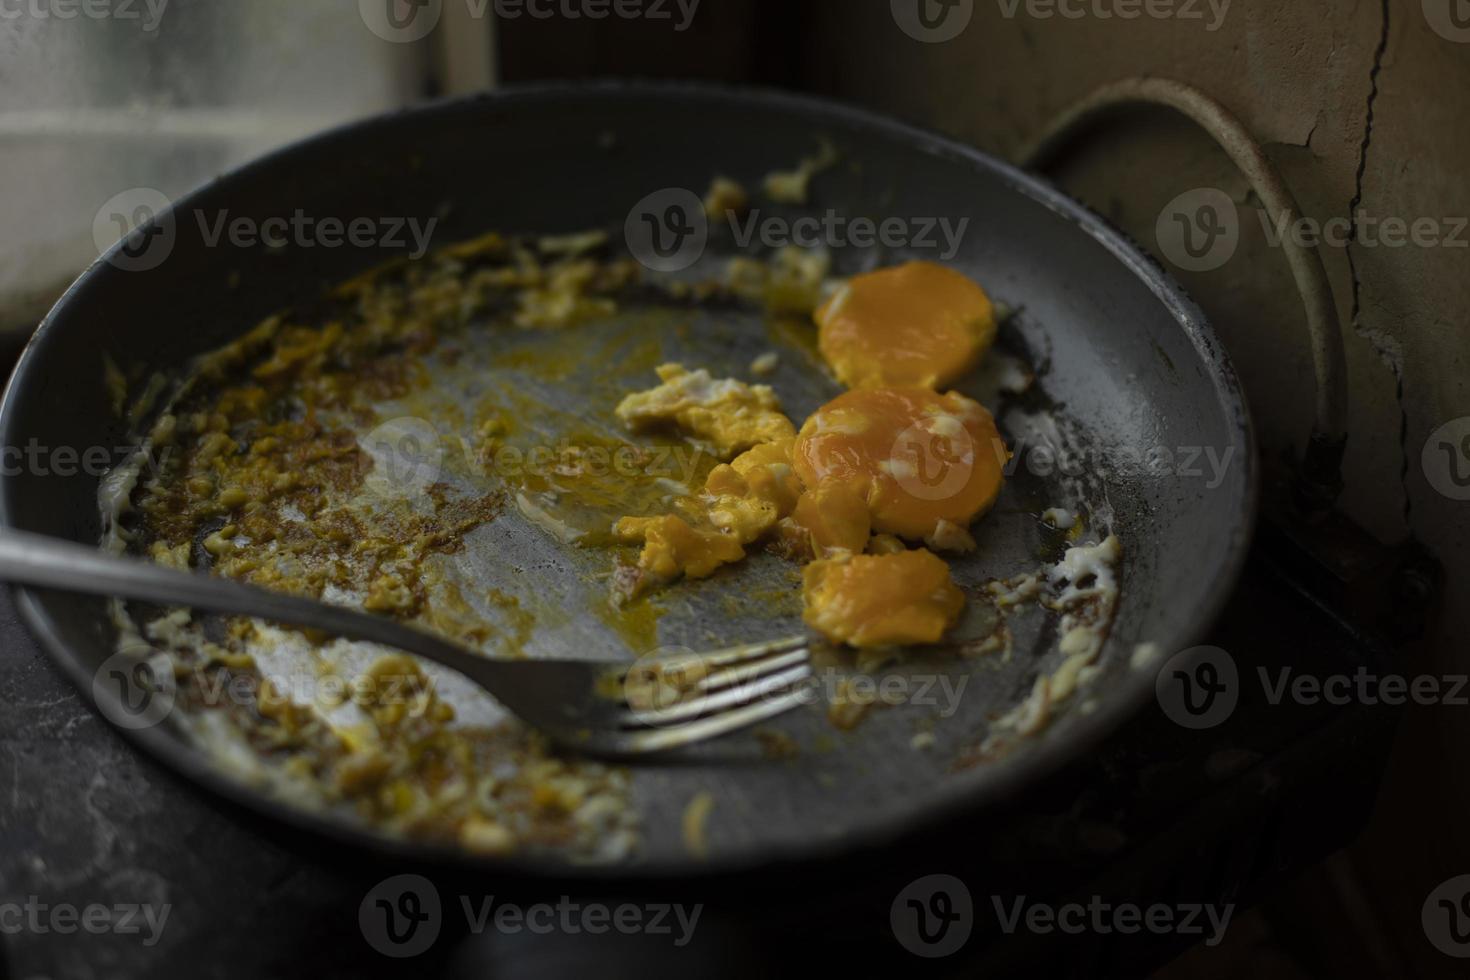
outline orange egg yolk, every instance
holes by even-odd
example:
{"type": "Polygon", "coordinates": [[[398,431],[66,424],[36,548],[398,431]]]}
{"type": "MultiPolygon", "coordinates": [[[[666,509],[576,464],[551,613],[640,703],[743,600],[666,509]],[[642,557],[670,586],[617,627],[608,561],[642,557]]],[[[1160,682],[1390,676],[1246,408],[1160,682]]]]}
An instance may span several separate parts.
{"type": "Polygon", "coordinates": [[[907,539],[938,541],[953,538],[993,505],[1001,489],[1006,450],[989,412],[982,405],[956,393],[940,394],[922,387],[859,389],[845,393],[816,411],[804,424],[796,440],[793,459],[797,475],[807,488],[842,483],[867,503],[873,532],[894,534],[907,539]]]}
{"type": "Polygon", "coordinates": [[[892,554],[843,556],[815,561],[804,568],[804,622],[832,640],[860,648],[866,648],[937,642],[959,617],[966,597],[952,581],[948,564],[925,549],[892,554]]]}
{"type": "Polygon", "coordinates": [[[972,369],[993,342],[996,331],[995,307],[980,286],[958,271],[930,262],[916,261],[855,276],[815,313],[820,351],[840,381],[850,388],[917,385],[931,388],[945,386],[972,369]]]}
{"type": "Polygon", "coordinates": [[[828,557],[838,552],[861,553],[867,547],[871,530],[871,519],[866,500],[847,484],[829,481],[805,492],[796,503],[793,515],[794,522],[807,534],[811,553],[818,558],[828,557]]]}

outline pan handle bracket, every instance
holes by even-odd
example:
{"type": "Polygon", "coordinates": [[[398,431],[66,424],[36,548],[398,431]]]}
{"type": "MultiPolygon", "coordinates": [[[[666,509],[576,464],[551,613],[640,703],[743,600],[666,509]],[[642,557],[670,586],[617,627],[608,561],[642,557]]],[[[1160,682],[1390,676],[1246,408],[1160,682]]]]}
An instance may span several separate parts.
{"type": "MultiPolygon", "coordinates": [[[[1271,215],[1284,215],[1290,224],[1302,217],[1296,200],[1259,143],[1233,114],[1214,98],[1185,83],[1168,78],[1136,77],[1105,84],[1054,118],[1020,157],[1021,165],[1040,172],[1056,161],[1066,144],[1105,114],[1126,106],[1149,105],[1169,107],[1195,122],[1226,152],[1271,215]]],[[[1282,246],[1304,305],[1316,378],[1315,420],[1293,488],[1296,505],[1307,515],[1319,515],[1331,510],[1343,487],[1342,464],[1347,437],[1347,390],[1345,358],[1339,317],[1319,250],[1283,235],[1282,246]]]]}

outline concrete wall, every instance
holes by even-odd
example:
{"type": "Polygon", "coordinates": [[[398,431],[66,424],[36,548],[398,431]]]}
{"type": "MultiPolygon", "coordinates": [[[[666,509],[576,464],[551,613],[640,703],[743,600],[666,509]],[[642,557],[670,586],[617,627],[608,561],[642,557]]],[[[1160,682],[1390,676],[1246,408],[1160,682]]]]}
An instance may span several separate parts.
{"type": "MultiPolygon", "coordinates": [[[[1470,607],[1463,584],[1470,569],[1470,504],[1444,495],[1452,459],[1428,440],[1443,424],[1470,414],[1470,228],[1470,26],[1457,28],[1449,0],[1324,0],[1308,3],[1255,0],[1135,3],[1124,0],[960,0],[949,16],[970,20],[959,36],[939,44],[914,40],[898,26],[893,4],[885,2],[820,2],[814,37],[827,38],[810,62],[813,86],[949,132],[1009,159],[1054,115],[1102,82],[1133,75],[1162,75],[1194,83],[1222,101],[1263,141],[1309,217],[1319,222],[1363,212],[1353,244],[1323,249],[1344,330],[1352,399],[1344,510],[1384,542],[1418,535],[1448,566],[1450,593],[1428,649],[1406,671],[1469,671],[1470,607]],[[1420,243],[1394,244],[1384,219],[1421,223],[1420,243]]],[[[1173,269],[1217,324],[1243,377],[1267,454],[1299,446],[1312,421],[1312,375],[1301,307],[1280,249],[1270,244],[1242,181],[1209,139],[1166,110],[1131,112],[1066,158],[1053,177],[1160,255],[1154,227],[1163,207],[1183,191],[1219,187],[1240,205],[1241,243],[1223,267],[1196,273],[1173,269]]],[[[1464,829],[1470,807],[1462,761],[1470,744],[1470,708],[1443,707],[1410,714],[1373,832],[1354,856],[1381,917],[1390,922],[1402,955],[1428,976],[1456,966],[1428,945],[1419,926],[1419,906],[1435,884],[1470,869],[1464,829]]]]}

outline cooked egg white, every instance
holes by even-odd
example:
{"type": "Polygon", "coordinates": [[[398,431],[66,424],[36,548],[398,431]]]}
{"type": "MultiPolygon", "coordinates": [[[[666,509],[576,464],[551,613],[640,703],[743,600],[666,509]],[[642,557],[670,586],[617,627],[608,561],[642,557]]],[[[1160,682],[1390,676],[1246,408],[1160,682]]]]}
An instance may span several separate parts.
{"type": "Polygon", "coordinates": [[[733,379],[713,379],[706,369],[691,371],[678,364],[665,364],[656,369],[662,384],[650,390],[627,395],[617,407],[616,416],[631,428],[640,429],[663,425],[672,426],[709,443],[721,459],[729,459],[738,453],[757,445],[794,436],[794,427],[782,412],[779,400],[770,386],[749,384],[733,379]]]}

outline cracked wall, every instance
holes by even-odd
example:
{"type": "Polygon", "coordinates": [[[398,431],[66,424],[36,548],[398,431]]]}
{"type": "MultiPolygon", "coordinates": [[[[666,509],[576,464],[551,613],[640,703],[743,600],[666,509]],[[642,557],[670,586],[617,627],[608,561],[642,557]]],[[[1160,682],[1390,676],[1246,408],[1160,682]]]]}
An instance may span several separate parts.
{"type": "MultiPolygon", "coordinates": [[[[1443,673],[1469,670],[1470,603],[1462,602],[1470,563],[1470,502],[1453,500],[1433,488],[1421,457],[1428,438],[1446,422],[1470,414],[1466,367],[1470,340],[1470,234],[1453,220],[1470,214],[1470,28],[1459,29],[1447,0],[1367,0],[1303,4],[1256,0],[1211,5],[1190,0],[1160,7],[1201,17],[1099,17],[1127,5],[1100,0],[1062,4],[999,0],[957,0],[973,17],[959,37],[943,43],[917,43],[897,28],[888,3],[821,2],[815,36],[841,39],[820,48],[811,65],[814,87],[938,128],[1011,160],[1053,115],[1101,83],[1132,75],[1160,75],[1188,81],[1220,99],[1262,140],[1309,219],[1351,219],[1355,246],[1322,249],[1344,331],[1351,401],[1343,509],[1385,543],[1417,534],[1446,564],[1450,589],[1426,661],[1407,668],[1443,673]],[[1391,245],[1384,219],[1430,220],[1459,243],[1391,245]]],[[[1157,253],[1154,225],[1165,204],[1191,187],[1220,187],[1243,207],[1239,247],[1223,267],[1198,274],[1171,269],[1208,312],[1232,355],[1247,390],[1265,453],[1274,455],[1301,445],[1312,422],[1312,366],[1301,306],[1282,254],[1258,220],[1245,184],[1207,137],[1165,110],[1140,110],[1121,117],[1069,154],[1053,178],[1157,253]]],[[[1462,779],[1448,780],[1441,765],[1470,740],[1470,711],[1448,709],[1409,718],[1374,830],[1357,859],[1374,888],[1404,891],[1380,910],[1393,924],[1399,950],[1425,976],[1446,965],[1424,942],[1417,920],[1421,898],[1454,866],[1470,864],[1461,828],[1470,809],[1462,779]]]]}

